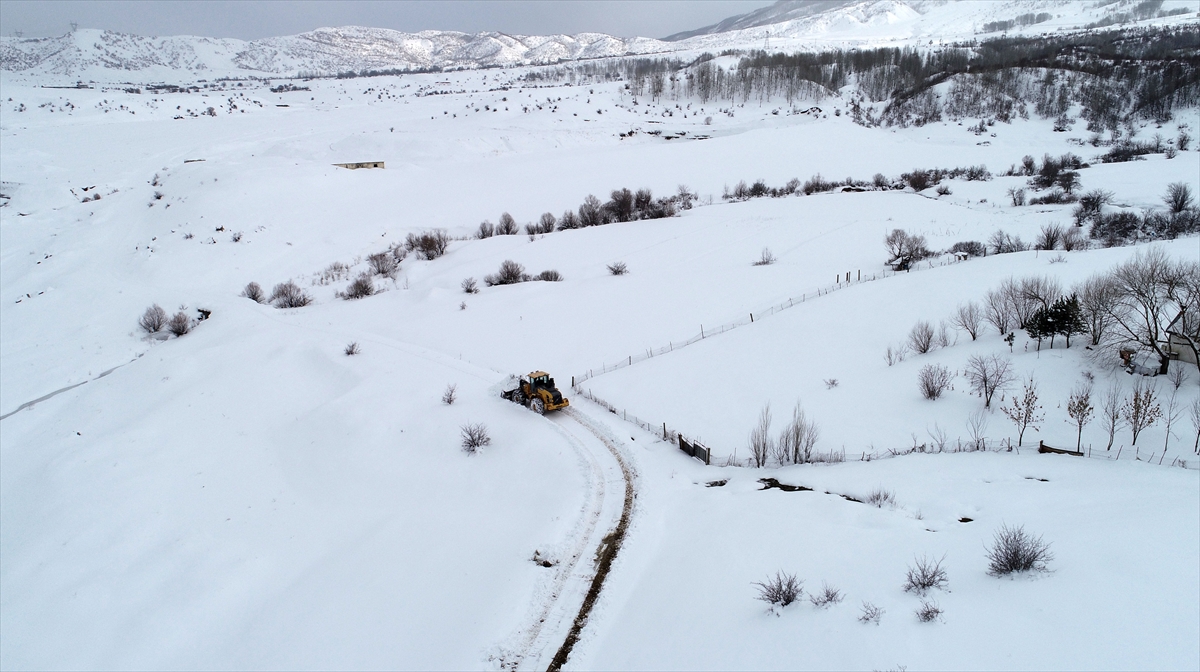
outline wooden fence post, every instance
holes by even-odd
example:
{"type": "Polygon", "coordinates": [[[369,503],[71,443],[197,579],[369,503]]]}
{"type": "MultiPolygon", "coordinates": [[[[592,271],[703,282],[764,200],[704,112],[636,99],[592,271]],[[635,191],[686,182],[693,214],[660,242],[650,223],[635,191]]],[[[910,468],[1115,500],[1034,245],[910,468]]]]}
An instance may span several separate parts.
{"type": "Polygon", "coordinates": [[[666,441],[667,439],[667,429],[665,421],[663,424],[663,440],[666,441]]]}

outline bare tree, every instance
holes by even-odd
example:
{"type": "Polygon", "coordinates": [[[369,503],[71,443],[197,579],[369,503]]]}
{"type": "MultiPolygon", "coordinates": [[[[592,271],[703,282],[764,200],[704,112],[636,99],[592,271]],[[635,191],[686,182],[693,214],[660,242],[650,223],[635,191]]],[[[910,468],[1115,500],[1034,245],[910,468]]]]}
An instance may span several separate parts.
{"type": "Polygon", "coordinates": [[[457,399],[456,391],[457,387],[456,384],[448,384],[442,396],[442,402],[446,405],[452,405],[457,399]]]}
{"type": "Polygon", "coordinates": [[[1082,429],[1092,418],[1094,411],[1090,397],[1092,389],[1091,384],[1085,384],[1076,388],[1071,394],[1068,400],[1067,411],[1070,418],[1077,426],[1077,445],[1076,450],[1080,451],[1082,429]]]}
{"type": "Polygon", "coordinates": [[[934,329],[928,321],[922,320],[916,323],[910,331],[908,338],[908,346],[915,352],[919,354],[925,354],[932,350],[934,346],[934,329]]]}
{"type": "Polygon", "coordinates": [[[473,294],[478,293],[479,291],[476,280],[472,277],[468,277],[463,280],[460,285],[464,293],[473,294]]]}
{"type": "Polygon", "coordinates": [[[1135,445],[1140,433],[1157,422],[1162,416],[1162,409],[1157,400],[1157,395],[1153,384],[1147,383],[1143,380],[1138,380],[1130,397],[1125,400],[1121,408],[1121,418],[1131,428],[1132,440],[1132,445],[1135,445]]]}
{"type": "Polygon", "coordinates": [[[1092,346],[1099,346],[1108,331],[1112,313],[1119,297],[1116,286],[1109,274],[1098,274],[1092,276],[1076,287],[1074,291],[1078,298],[1082,316],[1089,332],[1092,346]]]}
{"type": "Polygon", "coordinates": [[[1110,313],[1112,320],[1112,332],[1111,345],[1121,347],[1135,346],[1155,353],[1160,359],[1159,373],[1166,373],[1170,356],[1163,348],[1165,340],[1163,330],[1167,322],[1175,317],[1185,300],[1184,296],[1189,284],[1191,274],[1200,274],[1200,262],[1188,262],[1178,263],[1169,258],[1161,247],[1153,247],[1117,267],[1112,274],[1118,297],[1110,313]]]}
{"type": "Polygon", "coordinates": [[[984,308],[984,318],[1002,334],[1009,333],[1016,324],[1013,308],[1007,295],[999,290],[991,290],[985,295],[984,308]]]}
{"type": "Polygon", "coordinates": [[[1194,445],[1194,452],[1200,455],[1200,397],[1196,397],[1193,401],[1189,408],[1189,414],[1191,422],[1196,433],[1196,437],[1194,445]]]}
{"type": "Polygon", "coordinates": [[[167,329],[173,334],[178,337],[189,333],[192,327],[192,321],[185,312],[179,311],[171,318],[167,324],[167,329]]]}
{"type": "Polygon", "coordinates": [[[749,444],[752,459],[756,467],[765,467],[773,451],[773,441],[770,434],[770,427],[772,419],[769,402],[762,410],[757,424],[750,434],[749,444]]]}
{"type": "Polygon", "coordinates": [[[482,423],[469,423],[460,427],[461,441],[461,445],[465,452],[469,454],[473,454],[480,448],[491,444],[491,439],[486,426],[482,423]]]}
{"type": "Polygon", "coordinates": [[[960,329],[968,333],[973,341],[976,340],[981,330],[984,317],[983,311],[978,304],[973,301],[968,301],[967,303],[959,304],[955,312],[951,317],[951,324],[960,329]]]}
{"type": "Polygon", "coordinates": [[[1167,408],[1163,414],[1163,418],[1165,422],[1164,455],[1168,447],[1170,439],[1172,435],[1171,430],[1172,426],[1183,411],[1177,407],[1177,399],[1178,389],[1174,388],[1171,392],[1167,408]]]}
{"type": "Polygon", "coordinates": [[[1022,279],[1019,286],[1019,296],[1023,305],[1024,313],[1021,319],[1021,326],[1024,327],[1032,318],[1034,313],[1039,309],[1048,310],[1053,302],[1062,296],[1062,289],[1060,283],[1056,280],[1047,276],[1031,276],[1022,279]]]}
{"type": "Polygon", "coordinates": [[[1009,405],[1000,410],[1015,424],[1018,430],[1018,448],[1022,445],[1024,432],[1031,427],[1036,430],[1045,417],[1045,413],[1039,413],[1043,407],[1038,404],[1037,384],[1032,376],[1023,384],[1022,394],[1011,399],[1009,405]]]}
{"type": "Polygon", "coordinates": [[[550,233],[554,231],[556,227],[557,221],[556,217],[551,212],[546,212],[541,215],[539,222],[539,233],[550,233]]]}
{"type": "Polygon", "coordinates": [[[140,327],[148,333],[155,333],[159,331],[166,325],[168,318],[165,310],[157,304],[153,304],[151,307],[147,308],[138,323],[140,327]]]}
{"type": "Polygon", "coordinates": [[[390,278],[394,278],[398,268],[398,265],[394,256],[386,252],[382,252],[369,255],[368,262],[372,270],[376,274],[390,278]]]}
{"type": "Polygon", "coordinates": [[[982,396],[985,400],[985,408],[990,408],[990,403],[996,391],[1004,388],[1012,381],[1013,375],[1010,360],[993,354],[988,356],[972,355],[968,361],[967,370],[967,375],[972,391],[982,396]]]}
{"type": "Polygon", "coordinates": [[[775,263],[776,259],[768,247],[764,247],[761,252],[760,259],[752,263],[753,266],[763,266],[775,263]]]}
{"type": "Polygon", "coordinates": [[[1179,214],[1192,207],[1193,203],[1193,198],[1190,185],[1185,182],[1177,182],[1169,185],[1166,193],[1163,198],[1164,202],[1171,214],[1179,214]]]}
{"type": "Polygon", "coordinates": [[[820,431],[816,423],[807,418],[800,402],[798,400],[793,410],[792,420],[782,430],[776,446],[777,459],[782,464],[790,463],[795,464],[801,464],[811,462],[815,445],[819,438],[820,431]]]}
{"type": "Polygon", "coordinates": [[[505,212],[500,216],[499,222],[495,231],[497,235],[516,235],[519,231],[514,218],[509,213],[505,212]]]}
{"type": "Polygon", "coordinates": [[[1100,419],[1103,427],[1108,435],[1108,440],[1105,451],[1110,451],[1115,439],[1115,435],[1125,424],[1121,412],[1121,397],[1119,387],[1113,383],[1107,390],[1101,404],[1101,412],[1100,419]]]}
{"type": "Polygon", "coordinates": [[[983,409],[978,409],[969,415],[967,424],[972,448],[978,451],[986,449],[987,442],[986,433],[988,422],[987,415],[983,409]]]}

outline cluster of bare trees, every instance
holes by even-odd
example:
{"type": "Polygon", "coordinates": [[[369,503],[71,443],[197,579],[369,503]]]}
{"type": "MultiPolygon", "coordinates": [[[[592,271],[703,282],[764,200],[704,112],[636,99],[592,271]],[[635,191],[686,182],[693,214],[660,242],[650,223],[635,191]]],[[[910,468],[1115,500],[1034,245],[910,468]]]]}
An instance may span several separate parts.
{"type": "Polygon", "coordinates": [[[792,418],[776,439],[771,434],[772,415],[770,405],[766,405],[761,412],[757,423],[751,432],[749,442],[752,465],[761,468],[773,461],[780,466],[791,464],[802,464],[812,462],[816,456],[814,450],[820,435],[819,425],[808,417],[798,401],[793,409],[792,418]]]}
{"type": "Polygon", "coordinates": [[[164,309],[157,304],[152,304],[138,320],[138,326],[148,334],[161,333],[164,329],[178,338],[190,332],[197,322],[207,319],[211,313],[206,310],[199,310],[199,318],[195,320],[188,315],[184,306],[175,314],[169,317],[164,309]]]}
{"type": "MultiPolygon", "coordinates": [[[[671,217],[679,210],[689,210],[699,197],[685,186],[680,185],[675,195],[655,198],[651,190],[646,188],[633,191],[624,188],[611,191],[609,201],[603,202],[593,195],[589,195],[577,210],[565,210],[561,217],[556,217],[550,212],[543,213],[538,220],[524,225],[524,232],[531,237],[542,234],[614,223],[671,217]]],[[[512,215],[506,212],[501,215],[498,225],[488,221],[481,223],[475,233],[476,238],[483,239],[498,235],[517,235],[522,232],[512,215]]]]}

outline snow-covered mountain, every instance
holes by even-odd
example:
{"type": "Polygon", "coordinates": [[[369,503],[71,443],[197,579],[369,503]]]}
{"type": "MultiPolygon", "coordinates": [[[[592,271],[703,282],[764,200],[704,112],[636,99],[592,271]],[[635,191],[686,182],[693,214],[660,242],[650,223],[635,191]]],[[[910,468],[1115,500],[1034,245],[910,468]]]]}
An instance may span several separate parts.
{"type": "Polygon", "coordinates": [[[11,72],[108,78],[114,75],[163,77],[178,73],[200,76],[288,76],[307,72],[329,74],[353,70],[388,69],[471,68],[534,64],[669,50],[671,45],[647,38],[621,38],[599,33],[541,36],[522,36],[491,32],[472,34],[444,31],[401,32],[387,29],[351,26],[336,28],[324,28],[296,35],[249,41],[189,36],[148,37],[96,30],[79,30],[60,37],[28,39],[8,37],[0,39],[0,69],[11,72]]]}
{"type": "Polygon", "coordinates": [[[793,50],[824,46],[867,46],[873,44],[959,40],[1006,31],[1033,34],[1098,25],[1197,20],[1194,0],[957,0],[782,0],[773,5],[699,29],[657,39],[638,37],[622,38],[600,33],[581,33],[573,35],[525,36],[491,32],[472,34],[449,31],[402,32],[383,28],[357,27],[323,28],[301,34],[248,41],[191,36],[149,37],[96,30],[79,30],[60,37],[40,38],[0,37],[0,70],[42,78],[74,78],[116,81],[259,76],[295,76],[302,73],[330,74],[347,71],[380,70],[461,69],[531,65],[614,56],[762,48],[793,50]]]}

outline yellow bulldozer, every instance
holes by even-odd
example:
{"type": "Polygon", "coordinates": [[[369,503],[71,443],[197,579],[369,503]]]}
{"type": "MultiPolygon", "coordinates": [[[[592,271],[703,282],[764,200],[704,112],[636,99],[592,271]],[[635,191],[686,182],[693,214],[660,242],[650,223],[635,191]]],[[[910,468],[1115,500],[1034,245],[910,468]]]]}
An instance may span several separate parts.
{"type": "Polygon", "coordinates": [[[554,380],[545,371],[534,371],[518,379],[515,387],[502,391],[501,396],[515,403],[526,406],[531,410],[539,414],[560,409],[569,406],[569,402],[556,387],[554,380]]]}

